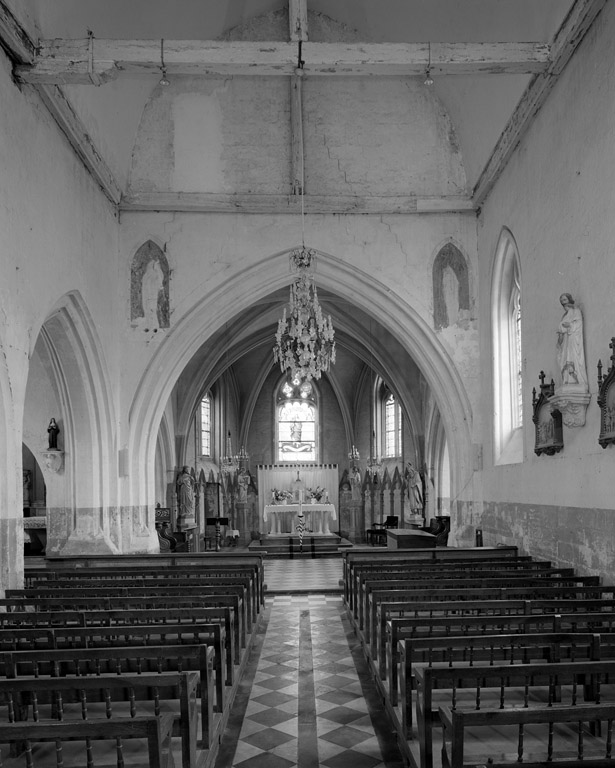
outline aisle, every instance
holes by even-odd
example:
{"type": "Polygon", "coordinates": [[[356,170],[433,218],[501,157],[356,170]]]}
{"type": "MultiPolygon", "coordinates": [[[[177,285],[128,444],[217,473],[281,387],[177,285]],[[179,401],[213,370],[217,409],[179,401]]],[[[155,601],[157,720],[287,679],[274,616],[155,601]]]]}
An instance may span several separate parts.
{"type": "Polygon", "coordinates": [[[397,748],[394,735],[373,686],[360,646],[345,615],[340,594],[306,594],[302,595],[276,595],[268,599],[264,625],[257,638],[249,668],[243,681],[220,748],[216,768],[316,768],[402,768],[403,762],[397,748]]]}

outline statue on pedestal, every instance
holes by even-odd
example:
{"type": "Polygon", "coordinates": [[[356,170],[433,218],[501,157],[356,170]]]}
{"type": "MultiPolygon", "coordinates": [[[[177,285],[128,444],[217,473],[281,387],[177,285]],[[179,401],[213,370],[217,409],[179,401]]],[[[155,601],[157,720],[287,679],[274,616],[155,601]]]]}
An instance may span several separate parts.
{"type": "Polygon", "coordinates": [[[58,444],[57,446],[58,437],[60,430],[56,422],[55,418],[51,418],[49,425],[47,429],[48,435],[48,450],[58,450],[58,444]]]}
{"type": "Polygon", "coordinates": [[[576,307],[573,297],[569,293],[565,293],[560,296],[560,301],[565,311],[557,329],[557,357],[562,387],[572,386],[586,392],[588,385],[584,352],[583,331],[583,317],[580,309],[576,307]]]}
{"type": "Polygon", "coordinates": [[[178,475],[176,483],[178,511],[178,517],[183,522],[195,520],[195,481],[190,471],[188,466],[183,466],[182,470],[178,475]]]}

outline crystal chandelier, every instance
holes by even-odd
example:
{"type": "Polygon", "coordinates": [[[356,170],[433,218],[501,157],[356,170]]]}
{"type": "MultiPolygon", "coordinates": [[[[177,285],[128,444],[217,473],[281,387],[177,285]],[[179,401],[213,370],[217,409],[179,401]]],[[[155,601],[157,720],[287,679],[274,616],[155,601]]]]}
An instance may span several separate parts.
{"type": "Polygon", "coordinates": [[[323,371],[328,371],[331,363],[335,363],[335,349],[334,332],[330,315],[325,317],[319,304],[313,276],[310,270],[314,259],[314,252],[302,246],[290,253],[291,268],[299,274],[290,287],[289,312],[285,309],[282,317],[279,321],[274,349],[274,360],[279,363],[282,371],[289,370],[292,380],[297,382],[320,378],[323,371]]]}
{"type": "Polygon", "coordinates": [[[226,441],[226,452],[220,463],[220,469],[223,474],[227,476],[237,471],[239,467],[239,457],[232,454],[231,435],[229,430],[226,441]]]}

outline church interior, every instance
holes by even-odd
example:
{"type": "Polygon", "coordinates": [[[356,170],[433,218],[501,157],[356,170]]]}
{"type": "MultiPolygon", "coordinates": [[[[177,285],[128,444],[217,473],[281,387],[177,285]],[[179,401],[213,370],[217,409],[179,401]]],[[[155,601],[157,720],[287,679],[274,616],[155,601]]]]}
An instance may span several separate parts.
{"type": "MultiPolygon", "coordinates": [[[[396,645],[388,671],[376,630],[381,608],[351,593],[368,565],[441,562],[443,579],[455,553],[547,564],[563,578],[574,572],[577,603],[603,598],[615,577],[615,517],[612,486],[615,439],[615,315],[612,310],[615,132],[615,6],[605,0],[220,0],[53,0],[0,0],[0,228],[3,233],[0,332],[0,591],[6,603],[44,577],[44,569],[81,568],[94,561],[110,571],[182,562],[199,570],[231,563],[260,563],[251,578],[267,582],[273,605],[257,602],[229,705],[212,710],[222,744],[205,757],[175,756],[176,764],[283,768],[292,765],[440,766],[440,747],[405,748],[409,720],[393,681],[403,668],[396,645]],[[386,745],[387,724],[366,736],[364,755],[351,741],[310,742],[300,724],[300,760],[281,743],[228,754],[221,735],[237,716],[233,701],[252,713],[245,680],[263,681],[264,626],[281,627],[291,614],[301,660],[313,655],[331,623],[345,647],[323,670],[352,666],[354,706],[372,725],[379,696],[402,737],[386,745]],[[277,568],[289,568],[272,588],[277,568]],[[304,612],[315,618],[307,635],[304,612]],[[366,680],[378,670],[369,696],[366,680]]],[[[320,719],[319,680],[303,697],[320,719]]]]}

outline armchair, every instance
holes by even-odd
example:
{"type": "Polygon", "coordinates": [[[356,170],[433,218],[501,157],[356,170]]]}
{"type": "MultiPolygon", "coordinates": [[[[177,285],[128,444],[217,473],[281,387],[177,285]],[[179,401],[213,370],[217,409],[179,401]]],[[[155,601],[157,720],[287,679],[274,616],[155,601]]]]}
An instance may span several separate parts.
{"type": "Polygon", "coordinates": [[[383,523],[379,523],[373,522],[371,528],[367,529],[366,534],[366,541],[373,546],[377,543],[377,544],[386,546],[386,530],[397,528],[399,519],[398,516],[392,515],[388,515],[383,523]]]}

